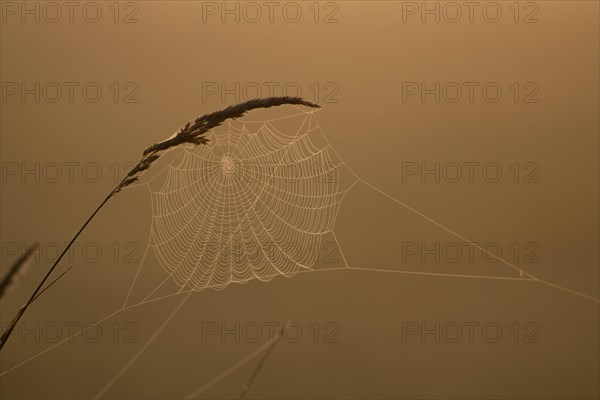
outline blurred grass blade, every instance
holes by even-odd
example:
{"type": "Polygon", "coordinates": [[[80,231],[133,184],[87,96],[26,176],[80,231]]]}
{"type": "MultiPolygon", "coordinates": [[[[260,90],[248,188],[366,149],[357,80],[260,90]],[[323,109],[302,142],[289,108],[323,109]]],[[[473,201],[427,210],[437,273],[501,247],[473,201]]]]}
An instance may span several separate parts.
{"type": "Polygon", "coordinates": [[[8,272],[5,276],[0,283],[0,301],[7,294],[9,290],[18,280],[19,276],[24,275],[26,267],[29,263],[31,257],[35,252],[39,246],[39,242],[35,242],[34,244],[29,247],[13,265],[9,268],[8,272]]]}
{"type": "Polygon", "coordinates": [[[274,337],[272,342],[270,346],[265,353],[262,358],[253,371],[247,383],[243,386],[240,394],[240,398],[243,399],[252,386],[262,368],[271,354],[275,348],[280,339],[284,336],[286,330],[291,324],[291,320],[287,320],[280,332],[278,336],[274,337]]]}

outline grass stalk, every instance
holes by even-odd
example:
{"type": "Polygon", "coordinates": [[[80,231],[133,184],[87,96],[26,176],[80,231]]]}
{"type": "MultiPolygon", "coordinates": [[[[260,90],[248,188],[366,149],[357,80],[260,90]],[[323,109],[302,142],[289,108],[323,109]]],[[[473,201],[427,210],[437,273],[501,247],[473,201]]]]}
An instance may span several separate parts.
{"type": "Polygon", "coordinates": [[[243,117],[249,111],[260,108],[268,108],[287,104],[296,105],[302,105],[313,108],[317,108],[321,106],[298,97],[284,97],[272,97],[261,99],[255,99],[231,106],[219,111],[197,117],[194,121],[190,121],[176,133],[166,140],[153,144],[145,149],[139,162],[129,172],[124,178],[110,193],[85,222],[61,253],[39,284],[26,303],[21,307],[12,321],[0,338],[0,352],[8,340],[16,325],[29,307],[41,292],[45,291],[43,287],[69,249],[102,208],[106,205],[109,200],[126,187],[139,180],[141,173],[149,168],[160,156],[166,150],[186,143],[197,145],[208,143],[208,139],[204,135],[227,120],[243,117]]]}

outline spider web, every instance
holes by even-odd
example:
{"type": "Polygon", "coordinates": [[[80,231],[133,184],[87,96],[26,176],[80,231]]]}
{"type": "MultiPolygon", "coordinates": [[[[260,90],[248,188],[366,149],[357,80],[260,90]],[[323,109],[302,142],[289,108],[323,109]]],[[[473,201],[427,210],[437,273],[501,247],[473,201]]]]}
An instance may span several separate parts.
{"type": "MultiPolygon", "coordinates": [[[[298,273],[343,268],[318,268],[315,250],[326,235],[330,234],[339,246],[334,228],[341,203],[347,193],[359,182],[443,231],[485,251],[481,246],[358,176],[341,160],[322,132],[312,111],[268,120],[234,121],[210,133],[211,144],[184,149],[163,171],[139,186],[147,186],[151,194],[153,208],[149,242],[122,307],[95,321],[101,324],[128,310],[185,293],[179,304],[134,355],[94,397],[99,399],[128,371],[152,344],[194,292],[208,288],[223,289],[231,283],[243,283],[253,280],[268,281],[277,276],[291,277],[298,273]],[[166,279],[140,302],[128,303],[150,247],[167,275],[166,279]],[[150,298],[169,279],[179,286],[180,291],[150,298]],[[161,175],[166,179],[158,182],[161,175]]],[[[340,252],[347,271],[355,271],[511,281],[543,284],[598,303],[598,298],[536,277],[500,257],[495,258],[520,276],[488,276],[400,270],[396,268],[365,267],[349,265],[340,246],[340,252]]],[[[89,330],[93,325],[89,325],[57,343],[1,372],[3,376],[89,330]]],[[[195,395],[219,382],[243,363],[238,363],[191,394],[195,395]]],[[[259,350],[244,358],[244,363],[260,354],[259,350]]]]}
{"type": "Polygon", "coordinates": [[[164,184],[156,191],[151,189],[152,221],[149,244],[160,264],[179,287],[198,291],[208,288],[223,289],[231,283],[244,283],[254,279],[267,282],[277,276],[293,277],[297,272],[312,269],[318,258],[318,252],[323,236],[332,232],[342,199],[349,188],[344,190],[340,180],[344,173],[344,165],[323,135],[311,111],[266,121],[231,121],[222,130],[213,130],[210,136],[211,144],[184,150],[182,157],[168,166],[164,184]]]}

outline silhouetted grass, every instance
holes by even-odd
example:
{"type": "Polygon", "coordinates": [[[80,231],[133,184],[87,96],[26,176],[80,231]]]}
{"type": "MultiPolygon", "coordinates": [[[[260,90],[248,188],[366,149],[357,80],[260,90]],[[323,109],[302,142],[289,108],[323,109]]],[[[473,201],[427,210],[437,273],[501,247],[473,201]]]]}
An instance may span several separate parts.
{"type": "MultiPolygon", "coordinates": [[[[187,143],[197,145],[209,143],[204,135],[209,131],[229,119],[242,117],[248,112],[255,109],[266,108],[288,104],[293,105],[302,105],[318,109],[321,106],[298,97],[272,97],[263,99],[255,99],[232,106],[216,112],[197,117],[193,122],[189,122],[175,134],[166,140],[153,144],[145,149],[140,160],[125,177],[108,195],[81,227],[56,260],[29,299],[19,310],[11,323],[0,338],[0,350],[3,348],[14,328],[27,309],[40,293],[47,289],[42,288],[71,246],[97,214],[112,197],[123,189],[140,179],[140,173],[146,170],[160,157],[161,153],[171,148],[187,143]]],[[[53,281],[50,285],[54,284],[64,273],[53,281]]]]}

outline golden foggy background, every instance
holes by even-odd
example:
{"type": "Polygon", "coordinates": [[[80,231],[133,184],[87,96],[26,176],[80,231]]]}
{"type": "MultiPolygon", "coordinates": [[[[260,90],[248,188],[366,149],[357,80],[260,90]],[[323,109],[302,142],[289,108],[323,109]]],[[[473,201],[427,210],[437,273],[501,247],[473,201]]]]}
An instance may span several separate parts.
{"type": "MultiPolygon", "coordinates": [[[[2,274],[17,255],[14,250],[39,240],[46,252],[1,306],[4,327],[48,269],[55,244],[67,242],[90,214],[146,146],[167,137],[191,118],[236,102],[235,96],[208,95],[203,89],[212,84],[247,87],[248,82],[300,85],[303,96],[325,106],[315,114],[331,146],[360,179],[342,202],[334,232],[349,266],[418,272],[514,277],[520,275],[504,264],[486,262],[477,252],[474,260],[438,263],[403,254],[403,243],[460,244],[464,241],[378,191],[384,192],[475,243],[497,243],[508,261],[541,279],[598,298],[599,5],[592,1],[544,1],[518,3],[518,23],[513,2],[496,2],[503,12],[498,23],[487,22],[476,8],[473,23],[464,14],[458,23],[419,21],[420,15],[402,15],[408,4],[392,1],[318,2],[318,23],[313,2],[298,2],[303,14],[298,23],[287,23],[278,7],[271,23],[264,17],[256,23],[204,14],[202,1],[120,3],[117,24],[113,2],[96,2],[103,14],[98,23],[85,22],[78,7],[71,23],[65,14],[55,23],[12,15],[12,6],[25,7],[22,2],[3,2],[1,32],[2,274]],[[407,163],[496,163],[502,166],[502,180],[489,184],[477,173],[473,182],[435,182],[401,174],[407,163]],[[473,103],[464,96],[456,103],[402,96],[405,82],[479,82],[473,103]],[[8,92],[21,84],[78,82],[73,103],[65,97],[54,103],[28,95],[24,101],[8,92]],[[23,169],[61,164],[61,179],[18,177],[23,169]],[[481,86],[494,81],[504,90],[495,104],[482,99],[481,86]],[[97,103],[83,100],[80,88],[91,81],[103,88],[97,103]],[[84,179],[83,165],[100,166],[102,175],[94,182],[84,179]],[[537,166],[536,183],[523,183],[526,173],[537,166]],[[515,184],[510,166],[518,162],[520,174],[515,184]],[[64,163],[75,163],[72,183],[64,163]],[[533,247],[537,263],[523,262],[533,247]],[[517,103],[510,88],[516,81],[520,90],[517,103]],[[522,101],[535,88],[534,103],[522,101]],[[515,260],[514,243],[521,249],[515,260]],[[122,23],[129,16],[138,22],[122,23]]],[[[102,323],[99,340],[78,338],[53,348],[57,325],[60,340],[69,338],[69,325],[77,329],[120,310],[147,246],[151,215],[149,190],[144,186],[126,190],[110,202],[83,234],[71,260],[62,261],[60,271],[73,264],[75,268],[33,305],[1,354],[1,398],[90,398],[101,392],[105,398],[185,398],[266,342],[266,327],[259,342],[202,339],[202,327],[212,323],[245,326],[293,320],[302,328],[301,340],[279,342],[248,393],[251,398],[599,398],[599,303],[543,283],[352,270],[326,271],[193,293],[139,358],[134,358],[186,296],[174,296],[119,312],[102,323]],[[403,340],[402,327],[461,325],[464,334],[457,343],[415,335],[403,340]],[[500,326],[503,334],[496,344],[487,342],[478,329],[471,344],[467,337],[467,323],[500,326]],[[103,252],[96,263],[81,250],[89,243],[103,252]],[[116,381],[110,382],[132,358],[134,362],[116,381]],[[336,343],[323,343],[331,332],[336,343]]],[[[261,358],[255,358],[198,397],[236,398],[261,358]]],[[[141,267],[151,279],[165,275],[151,254],[141,267]]],[[[341,252],[329,267],[345,267],[341,252]]],[[[261,112],[265,119],[285,110],[261,112]]]]}

